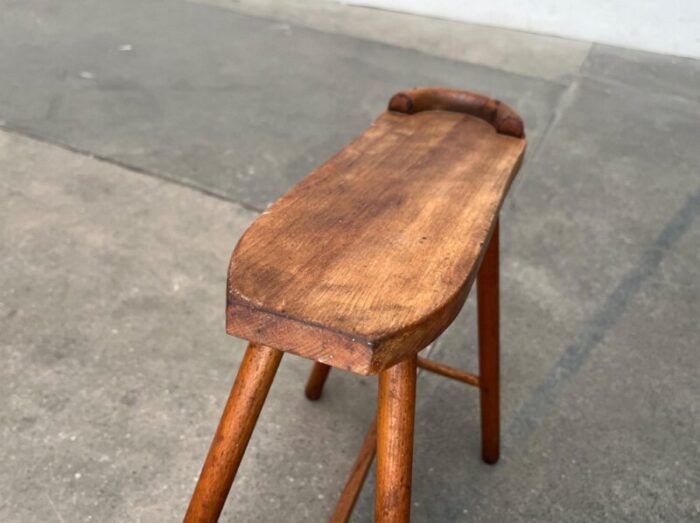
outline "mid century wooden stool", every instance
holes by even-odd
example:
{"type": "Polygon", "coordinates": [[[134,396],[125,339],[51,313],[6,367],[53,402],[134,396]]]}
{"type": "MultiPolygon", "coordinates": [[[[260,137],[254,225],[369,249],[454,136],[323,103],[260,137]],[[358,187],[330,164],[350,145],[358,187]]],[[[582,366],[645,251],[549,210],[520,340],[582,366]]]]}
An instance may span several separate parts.
{"type": "Polygon", "coordinates": [[[498,215],[503,200],[521,162],[526,144],[521,118],[505,104],[476,94],[451,89],[423,88],[395,94],[387,108],[366,131],[274,203],[243,235],[232,254],[228,277],[226,320],[228,333],[250,341],[184,520],[189,523],[217,521],[284,351],[315,360],[306,391],[308,398],[317,399],[331,366],[364,375],[379,374],[378,413],[331,520],[347,521],[376,450],[377,455],[375,521],[409,521],[417,366],[478,387],[481,397],[482,457],[488,464],[499,458],[499,378],[498,215]],[[474,375],[416,356],[449,326],[460,310],[478,273],[479,376],[474,375]]]}

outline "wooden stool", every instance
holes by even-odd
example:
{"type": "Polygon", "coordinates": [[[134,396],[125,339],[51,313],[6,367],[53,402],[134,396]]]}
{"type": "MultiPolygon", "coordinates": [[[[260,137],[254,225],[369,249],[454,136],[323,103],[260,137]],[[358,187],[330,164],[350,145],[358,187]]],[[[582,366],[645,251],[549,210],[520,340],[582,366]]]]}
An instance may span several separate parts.
{"type": "Polygon", "coordinates": [[[310,399],[318,399],[331,366],[364,375],[380,374],[377,422],[371,427],[332,520],[347,521],[377,448],[375,520],[384,522],[409,521],[417,366],[478,387],[481,395],[482,456],[487,463],[495,463],[499,456],[499,379],[498,212],[521,162],[526,145],[521,118],[505,104],[473,93],[448,89],[426,88],[395,94],[385,112],[361,135],[285,194],[255,221],[236,245],[229,269],[227,295],[227,333],[250,341],[185,517],[186,523],[217,521],[284,351],[316,361],[305,391],[310,399]],[[448,327],[460,310],[478,273],[479,377],[416,356],[448,327]]]}

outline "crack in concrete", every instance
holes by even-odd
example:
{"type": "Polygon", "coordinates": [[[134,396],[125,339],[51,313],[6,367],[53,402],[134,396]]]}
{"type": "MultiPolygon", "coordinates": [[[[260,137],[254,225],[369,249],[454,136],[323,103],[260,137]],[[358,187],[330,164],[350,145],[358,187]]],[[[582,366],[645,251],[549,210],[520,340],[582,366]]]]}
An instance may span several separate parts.
{"type": "Polygon", "coordinates": [[[643,284],[658,268],[665,256],[690,227],[700,211],[700,187],[689,196],[685,203],[667,223],[649,247],[643,252],[639,261],[622,279],[595,314],[584,324],[578,336],[566,349],[528,400],[515,412],[508,426],[507,432],[510,440],[527,440],[538,423],[547,416],[553,405],[570,381],[584,365],[596,347],[600,344],[626,311],[629,304],[640,290],[643,284]]]}

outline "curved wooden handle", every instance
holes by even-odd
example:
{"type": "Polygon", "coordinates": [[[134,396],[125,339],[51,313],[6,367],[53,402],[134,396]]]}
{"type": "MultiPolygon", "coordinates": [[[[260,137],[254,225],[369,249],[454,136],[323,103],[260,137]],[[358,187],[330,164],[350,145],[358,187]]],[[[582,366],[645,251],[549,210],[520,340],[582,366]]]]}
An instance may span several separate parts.
{"type": "Polygon", "coordinates": [[[423,111],[437,110],[457,112],[468,114],[484,120],[492,125],[498,133],[524,139],[524,126],[521,118],[514,110],[507,105],[497,100],[471,92],[454,89],[430,88],[416,88],[397,93],[390,100],[388,110],[411,114],[423,111]]]}

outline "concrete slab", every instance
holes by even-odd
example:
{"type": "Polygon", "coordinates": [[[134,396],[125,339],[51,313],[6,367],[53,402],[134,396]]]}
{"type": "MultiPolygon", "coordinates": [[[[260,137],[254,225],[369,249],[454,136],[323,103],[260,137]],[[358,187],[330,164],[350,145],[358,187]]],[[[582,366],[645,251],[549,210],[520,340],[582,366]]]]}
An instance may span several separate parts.
{"type": "MultiPolygon", "coordinates": [[[[245,345],[223,333],[226,265],[233,244],[255,215],[236,205],[45,144],[0,132],[0,258],[0,322],[2,326],[0,382],[0,520],[5,522],[90,521],[177,521],[182,517],[245,345]]],[[[297,358],[285,358],[223,521],[319,521],[330,511],[368,419],[375,396],[369,383],[340,374],[330,383],[324,399],[316,405],[304,399],[303,385],[310,363],[297,358]]]]}
{"type": "Polygon", "coordinates": [[[555,83],[501,72],[486,67],[435,58],[418,52],[245,16],[223,9],[166,0],[128,0],[118,3],[85,0],[57,4],[34,0],[23,2],[4,2],[0,33],[0,78],[0,118],[7,128],[82,150],[232,199],[260,210],[363,129],[383,110],[392,93],[408,86],[435,84],[468,88],[502,98],[519,109],[526,121],[530,138],[535,144],[550,120],[563,87],[555,83]]]}
{"type": "Polygon", "coordinates": [[[565,82],[568,77],[578,74],[592,43],[512,30],[417,16],[401,13],[357,6],[350,6],[334,0],[188,0],[194,3],[206,4],[231,9],[237,12],[274,19],[303,27],[307,27],[336,34],[342,34],[415,50],[436,56],[482,65],[517,74],[565,82]]]}
{"type": "Polygon", "coordinates": [[[605,79],[641,89],[665,94],[669,97],[678,97],[700,102],[700,60],[660,55],[652,53],[595,44],[582,68],[582,74],[600,79],[605,79]]]}

